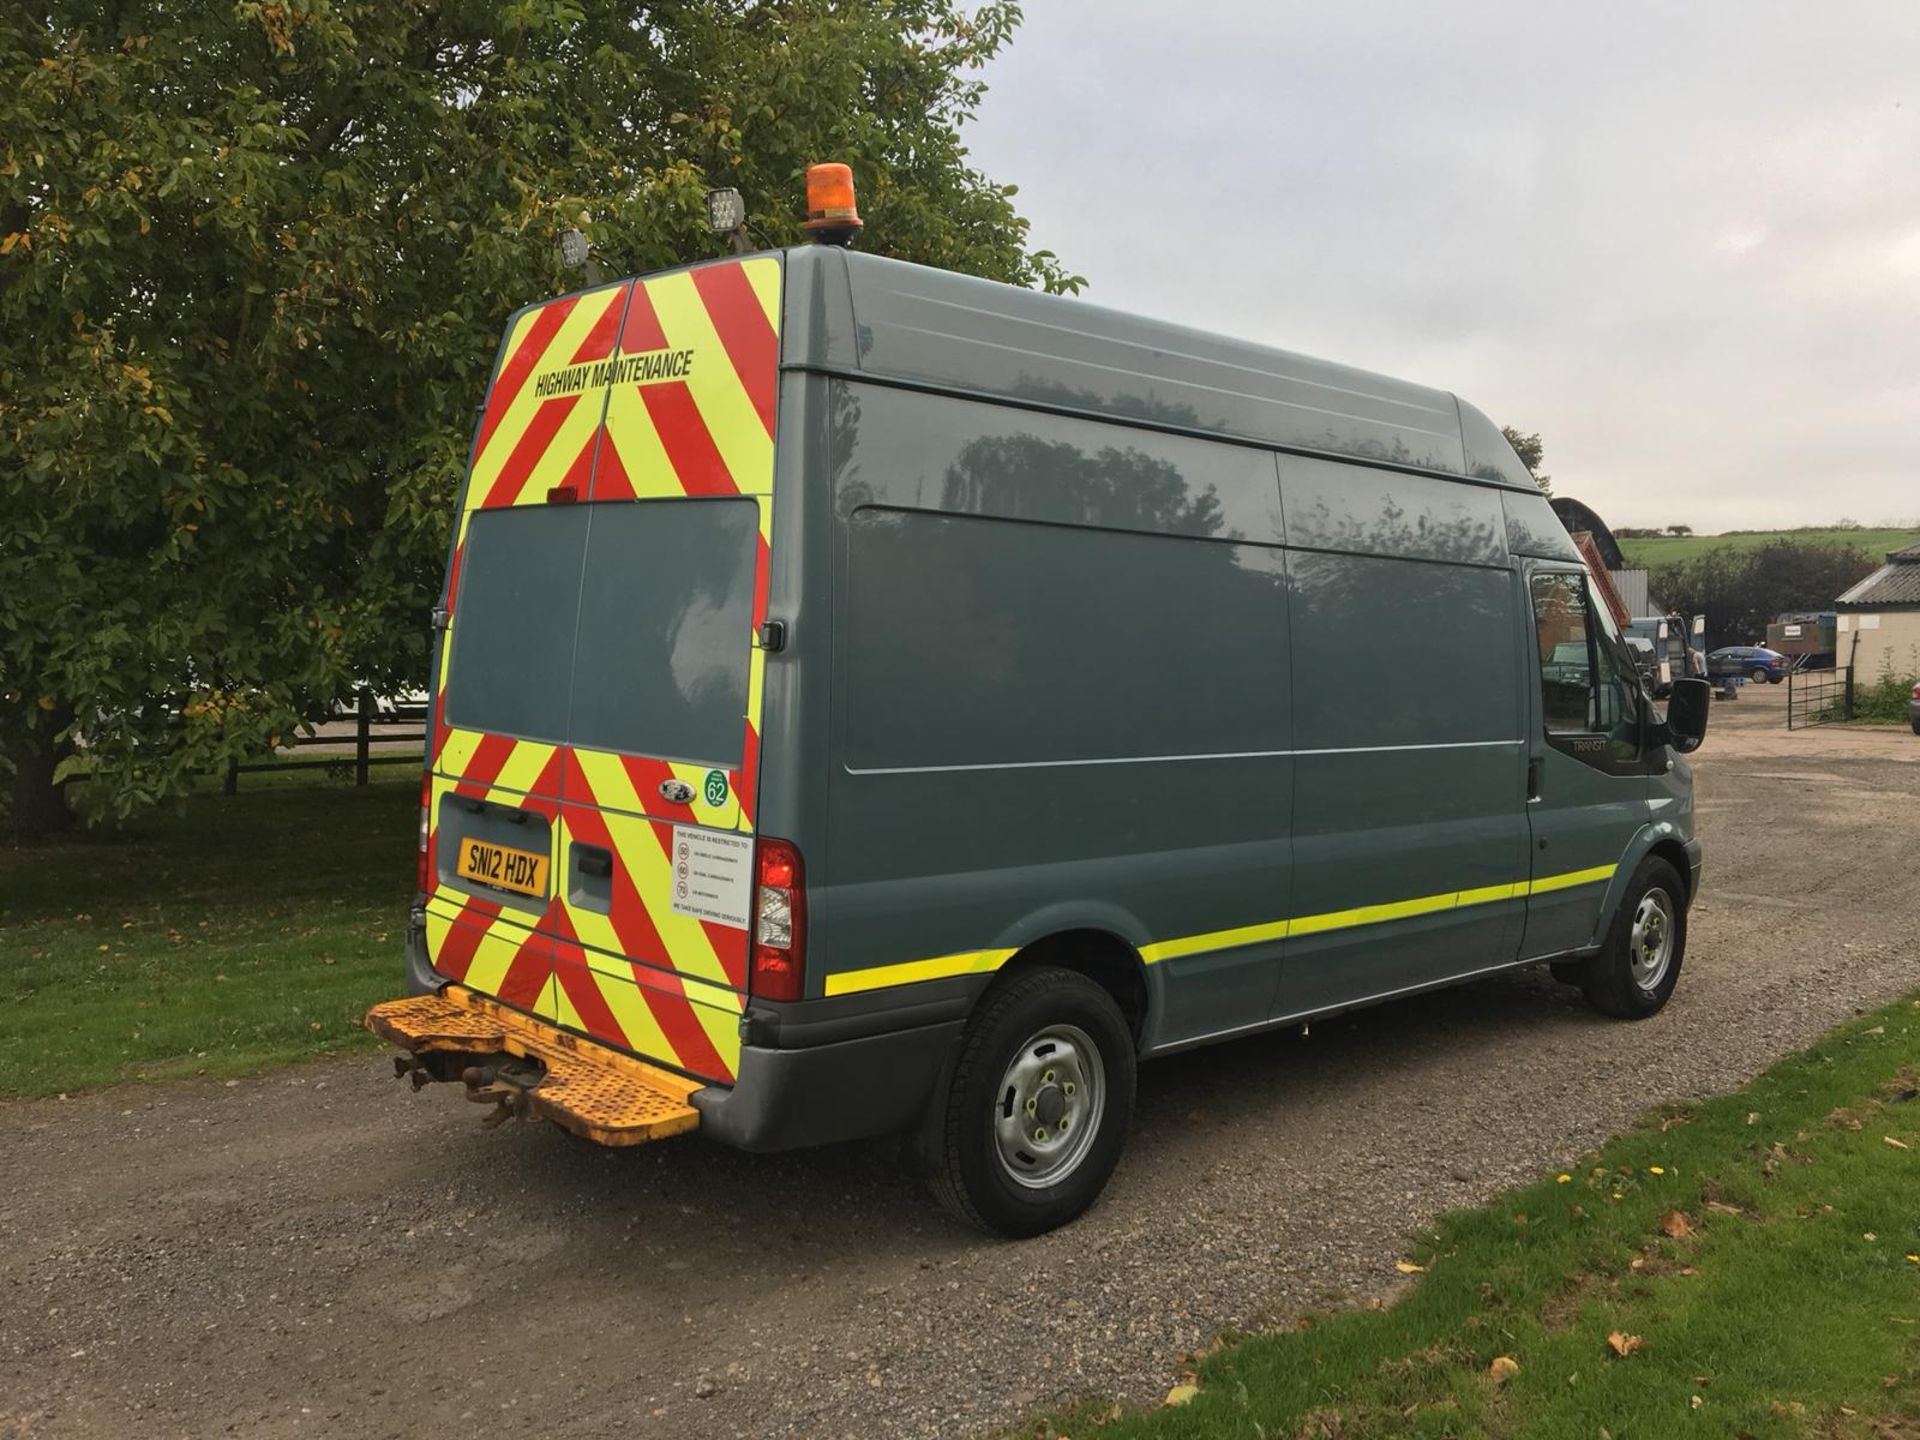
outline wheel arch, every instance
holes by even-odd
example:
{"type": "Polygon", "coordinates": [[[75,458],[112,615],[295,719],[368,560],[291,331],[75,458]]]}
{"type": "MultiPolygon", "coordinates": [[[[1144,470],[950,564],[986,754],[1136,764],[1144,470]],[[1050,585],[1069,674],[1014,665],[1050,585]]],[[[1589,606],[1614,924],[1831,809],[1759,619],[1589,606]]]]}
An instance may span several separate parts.
{"type": "Polygon", "coordinates": [[[1693,897],[1691,893],[1692,878],[1690,860],[1684,845],[1676,836],[1662,835],[1651,844],[1642,858],[1655,857],[1662,859],[1672,866],[1678,874],[1683,891],[1683,903],[1690,905],[1693,897]]]}
{"type": "Polygon", "coordinates": [[[1049,965],[1082,974],[1108,992],[1118,1005],[1138,1046],[1144,1036],[1151,1003],[1145,964],[1136,946],[1112,931],[1090,926],[1079,926],[1050,932],[1022,946],[999,970],[996,981],[1049,965]]]}

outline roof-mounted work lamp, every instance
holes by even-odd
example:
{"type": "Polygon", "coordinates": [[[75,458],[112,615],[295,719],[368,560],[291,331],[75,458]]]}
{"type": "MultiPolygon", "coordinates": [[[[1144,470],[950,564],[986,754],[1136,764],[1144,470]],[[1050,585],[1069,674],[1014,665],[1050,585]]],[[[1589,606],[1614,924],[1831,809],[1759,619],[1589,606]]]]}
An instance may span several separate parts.
{"type": "Polygon", "coordinates": [[[752,248],[747,232],[747,217],[744,199],[738,188],[726,187],[706,191],[705,200],[708,228],[712,234],[730,236],[736,254],[745,254],[752,248]]]}
{"type": "MultiPolygon", "coordinates": [[[[567,269],[581,272],[588,286],[597,286],[603,283],[603,277],[593,255],[591,243],[586,235],[577,225],[562,231],[557,239],[557,247],[561,263],[567,269]]],[[[588,223],[588,216],[582,211],[581,220],[588,223]]]]}

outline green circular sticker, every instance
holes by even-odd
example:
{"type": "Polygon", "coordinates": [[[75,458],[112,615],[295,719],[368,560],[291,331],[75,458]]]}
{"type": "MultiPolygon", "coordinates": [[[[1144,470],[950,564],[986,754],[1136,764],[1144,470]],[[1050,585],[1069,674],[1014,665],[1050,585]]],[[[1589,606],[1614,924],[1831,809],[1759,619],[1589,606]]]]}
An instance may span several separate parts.
{"type": "Polygon", "coordinates": [[[725,772],[715,768],[707,773],[704,784],[704,797],[708,807],[719,808],[726,804],[729,791],[728,780],[725,772]]]}

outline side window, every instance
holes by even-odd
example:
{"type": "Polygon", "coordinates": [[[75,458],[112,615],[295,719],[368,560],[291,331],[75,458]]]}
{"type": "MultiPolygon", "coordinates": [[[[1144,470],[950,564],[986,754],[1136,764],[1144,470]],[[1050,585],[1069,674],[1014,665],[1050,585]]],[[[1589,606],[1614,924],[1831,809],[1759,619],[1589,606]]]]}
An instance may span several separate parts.
{"type": "Polygon", "coordinates": [[[1632,759],[1639,751],[1639,712],[1635,698],[1638,688],[1620,657],[1621,643],[1610,615],[1591,601],[1584,578],[1570,574],[1537,574],[1531,582],[1541,680],[1544,724],[1548,735],[1607,736],[1606,752],[1617,759],[1632,759]]]}
{"type": "Polygon", "coordinates": [[[1538,575],[1531,580],[1540,668],[1545,728],[1549,734],[1588,733],[1593,727],[1590,720],[1595,708],[1595,659],[1589,644],[1585,587],[1576,576],[1566,575],[1538,575]]]}

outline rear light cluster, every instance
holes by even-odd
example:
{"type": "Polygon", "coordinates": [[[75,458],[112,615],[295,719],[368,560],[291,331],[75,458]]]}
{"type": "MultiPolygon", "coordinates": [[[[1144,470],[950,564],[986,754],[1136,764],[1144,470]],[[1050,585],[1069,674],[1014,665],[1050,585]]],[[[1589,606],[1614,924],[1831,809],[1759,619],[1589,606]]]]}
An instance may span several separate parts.
{"type": "Polygon", "coordinates": [[[417,888],[422,894],[430,894],[432,890],[433,870],[431,851],[431,773],[422,776],[420,806],[418,827],[417,888]]]}
{"type": "Polygon", "coordinates": [[[803,864],[797,848],[788,841],[763,836],[757,843],[756,860],[755,927],[749,992],[757,998],[780,1001],[800,1000],[803,992],[806,913],[803,864]]]}

